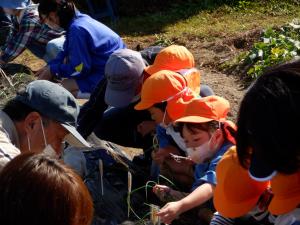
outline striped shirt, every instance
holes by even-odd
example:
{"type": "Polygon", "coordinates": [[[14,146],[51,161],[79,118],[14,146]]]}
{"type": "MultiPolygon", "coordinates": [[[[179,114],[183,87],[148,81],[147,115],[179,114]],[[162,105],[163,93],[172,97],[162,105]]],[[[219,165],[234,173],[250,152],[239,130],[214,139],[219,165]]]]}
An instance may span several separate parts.
{"type": "Polygon", "coordinates": [[[38,57],[42,57],[45,53],[47,43],[51,40],[59,37],[65,33],[61,29],[60,31],[51,29],[46,25],[40,23],[40,21],[36,4],[32,4],[22,11],[20,17],[13,17],[13,28],[8,37],[5,44],[2,48],[3,52],[1,59],[5,62],[11,61],[22,53],[26,48],[30,49],[30,45],[35,46],[34,48],[39,50],[41,56],[37,55],[38,57]]]}

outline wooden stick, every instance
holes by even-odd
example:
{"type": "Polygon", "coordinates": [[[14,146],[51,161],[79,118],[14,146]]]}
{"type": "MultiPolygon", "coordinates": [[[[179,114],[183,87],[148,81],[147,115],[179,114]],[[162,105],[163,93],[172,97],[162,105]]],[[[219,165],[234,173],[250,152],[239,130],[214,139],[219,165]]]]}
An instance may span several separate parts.
{"type": "Polygon", "coordinates": [[[104,195],[103,180],[103,162],[100,158],[99,160],[99,169],[100,173],[101,187],[101,191],[102,197],[104,195]]]}

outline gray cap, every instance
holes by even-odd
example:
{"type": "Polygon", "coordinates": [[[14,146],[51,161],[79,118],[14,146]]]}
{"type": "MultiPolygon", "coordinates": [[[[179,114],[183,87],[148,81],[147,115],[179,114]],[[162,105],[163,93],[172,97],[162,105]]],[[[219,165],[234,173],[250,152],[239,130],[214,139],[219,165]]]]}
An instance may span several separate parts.
{"type": "Polygon", "coordinates": [[[30,4],[31,0],[0,0],[0,7],[4,8],[17,9],[23,9],[25,8],[30,4]]]}
{"type": "Polygon", "coordinates": [[[66,136],[65,140],[70,144],[74,146],[81,147],[88,147],[90,146],[85,140],[78,132],[76,129],[77,122],[77,118],[79,113],[79,107],[76,102],[76,100],[72,94],[60,85],[44,80],[37,80],[32,82],[27,85],[25,91],[19,92],[15,98],[16,100],[21,102],[27,105],[36,110],[43,115],[49,118],[58,122],[66,129],[71,133],[66,136]]]}
{"type": "Polygon", "coordinates": [[[136,94],[136,90],[143,81],[143,72],[145,65],[141,55],[139,52],[128,49],[121,49],[114,52],[109,58],[106,64],[105,69],[105,75],[107,79],[107,85],[105,95],[105,102],[109,105],[116,107],[123,107],[128,105],[133,99],[136,94]]]}

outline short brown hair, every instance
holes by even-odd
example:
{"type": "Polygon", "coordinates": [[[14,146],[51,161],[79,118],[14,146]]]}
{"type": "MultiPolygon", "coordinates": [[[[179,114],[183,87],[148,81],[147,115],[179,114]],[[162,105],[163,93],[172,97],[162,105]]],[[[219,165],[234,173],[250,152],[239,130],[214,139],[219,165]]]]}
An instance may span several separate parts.
{"type": "Polygon", "coordinates": [[[93,205],[91,197],[85,185],[79,176],[68,167],[59,161],[43,154],[29,153],[25,153],[18,156],[5,166],[0,175],[0,221],[4,224],[17,225],[22,224],[41,225],[86,225],[90,224],[93,216],[93,205]]]}

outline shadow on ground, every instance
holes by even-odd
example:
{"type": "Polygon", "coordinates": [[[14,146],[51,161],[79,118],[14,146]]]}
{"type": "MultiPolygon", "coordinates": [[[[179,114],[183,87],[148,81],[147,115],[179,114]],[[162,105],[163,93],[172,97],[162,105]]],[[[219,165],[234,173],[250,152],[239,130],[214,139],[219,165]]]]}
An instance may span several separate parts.
{"type": "MultiPolygon", "coordinates": [[[[163,0],[163,5],[161,0],[151,0],[147,1],[135,0],[113,0],[117,3],[115,8],[116,14],[119,19],[113,23],[109,18],[102,18],[101,21],[108,25],[118,32],[121,36],[126,35],[147,35],[161,32],[166,27],[193,16],[204,10],[209,10],[214,11],[225,4],[233,6],[240,3],[238,0],[167,0],[163,0]]],[[[95,5],[101,6],[101,1],[95,5]]],[[[84,10],[84,4],[81,4],[84,10]]]]}

